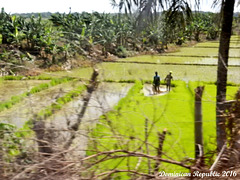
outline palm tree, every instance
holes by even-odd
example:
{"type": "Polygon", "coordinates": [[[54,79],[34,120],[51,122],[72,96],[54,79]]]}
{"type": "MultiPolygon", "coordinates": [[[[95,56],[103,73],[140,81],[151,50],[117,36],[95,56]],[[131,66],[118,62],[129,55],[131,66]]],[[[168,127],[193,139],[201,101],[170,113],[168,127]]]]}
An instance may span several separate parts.
{"type": "Polygon", "coordinates": [[[226,1],[222,1],[222,23],[220,39],[220,43],[218,57],[217,83],[216,112],[217,119],[216,124],[217,122],[217,144],[218,150],[222,150],[221,149],[226,139],[225,130],[222,124],[224,124],[224,119],[220,118],[219,115],[221,114],[221,110],[223,110],[222,101],[223,103],[226,99],[226,93],[227,77],[228,67],[229,47],[232,29],[232,24],[234,8],[235,0],[224,0],[226,1]]]}
{"type": "Polygon", "coordinates": [[[168,9],[168,16],[170,21],[174,20],[176,16],[181,17],[181,23],[187,19],[185,18],[189,18],[191,14],[191,10],[189,5],[188,0],[136,0],[121,0],[117,1],[115,0],[111,0],[114,7],[118,7],[120,12],[121,12],[123,8],[126,14],[135,15],[137,20],[136,24],[139,32],[150,23],[151,24],[155,23],[159,16],[159,10],[163,10],[168,9]]]}

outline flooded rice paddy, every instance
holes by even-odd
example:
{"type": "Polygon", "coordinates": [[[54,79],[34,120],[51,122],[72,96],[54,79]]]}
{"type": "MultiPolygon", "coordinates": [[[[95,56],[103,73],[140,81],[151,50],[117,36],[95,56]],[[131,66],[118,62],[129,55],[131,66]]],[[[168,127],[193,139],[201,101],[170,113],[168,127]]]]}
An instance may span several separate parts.
{"type": "MultiPolygon", "coordinates": [[[[18,103],[11,108],[0,112],[0,122],[5,122],[10,123],[15,125],[19,128],[23,126],[25,122],[26,122],[42,109],[48,106],[52,103],[56,101],[56,99],[62,96],[67,92],[75,88],[77,88],[75,87],[81,83],[82,82],[77,82],[73,81],[75,82],[70,82],[61,84],[40,92],[26,97],[22,102],[18,103]]],[[[30,90],[24,86],[23,86],[25,90],[30,90]]],[[[25,83],[32,83],[31,81],[25,83]]],[[[21,82],[23,81],[18,81],[21,82]]]]}
{"type": "MultiPolygon", "coordinates": [[[[154,75],[154,71],[158,71],[162,81],[171,70],[173,72],[173,76],[174,80],[182,80],[187,82],[190,81],[198,81],[215,82],[217,78],[217,66],[204,66],[182,65],[157,65],[145,64],[119,63],[102,63],[98,68],[103,71],[100,76],[101,80],[112,80],[116,81],[120,80],[124,81],[133,80],[144,80],[151,81],[154,75]]],[[[228,67],[228,81],[239,84],[240,82],[240,67],[228,67]]]]}
{"type": "MultiPolygon", "coordinates": [[[[105,62],[101,63],[96,66],[99,70],[100,74],[99,81],[123,81],[142,80],[146,80],[151,81],[155,71],[158,71],[160,75],[162,80],[163,80],[170,70],[173,71],[174,80],[193,81],[206,81],[215,82],[217,75],[218,49],[219,41],[210,41],[208,42],[204,42],[198,43],[191,47],[179,47],[178,52],[160,54],[158,55],[144,55],[120,59],[116,61],[112,62],[105,62]]],[[[237,36],[233,36],[231,42],[231,47],[235,47],[230,49],[230,54],[228,72],[228,82],[239,84],[240,80],[239,73],[240,75],[240,38],[237,36]]],[[[76,77],[84,79],[89,79],[92,72],[92,68],[80,68],[70,71],[65,71],[52,73],[53,76],[67,76],[76,77]]]]}
{"type": "Polygon", "coordinates": [[[8,100],[12,96],[18,95],[30,90],[33,87],[38,85],[42,83],[46,83],[50,81],[46,80],[25,80],[21,81],[17,80],[12,80],[8,81],[7,80],[3,81],[0,81],[0,102],[8,100]]]}
{"type": "MultiPolygon", "coordinates": [[[[79,130],[73,144],[75,151],[76,155],[85,156],[85,150],[87,146],[88,138],[88,132],[89,134],[88,128],[94,126],[98,120],[100,116],[109,111],[117,104],[119,100],[125,96],[130,88],[131,88],[133,84],[115,83],[100,83],[97,89],[92,95],[85,113],[81,121],[80,125],[79,130]]],[[[62,130],[70,126],[76,122],[78,118],[83,105],[83,98],[79,97],[69,103],[60,111],[56,113],[47,120],[48,124],[50,127],[62,130]]],[[[67,131],[63,131],[58,134],[56,140],[58,145],[63,144],[62,142],[66,142],[70,137],[70,133],[67,131]]]]}
{"type": "MultiPolygon", "coordinates": [[[[98,79],[103,82],[108,81],[118,82],[120,81],[131,82],[134,80],[144,80],[151,81],[155,71],[158,71],[162,81],[171,69],[174,80],[193,81],[198,81],[215,82],[217,74],[217,60],[218,48],[219,42],[214,42],[205,42],[196,44],[192,47],[184,47],[173,53],[168,53],[157,55],[146,55],[120,59],[115,62],[106,62],[100,63],[96,66],[99,70],[100,74],[98,79]]],[[[11,108],[0,113],[0,121],[14,124],[18,127],[20,127],[42,109],[56,101],[57,98],[62,96],[67,92],[78,86],[82,82],[71,82],[62,84],[37,93],[25,98],[23,102],[18,103],[11,108]]],[[[86,126],[90,124],[94,124],[100,115],[111,109],[121,98],[125,96],[132,84],[112,83],[101,83],[96,91],[93,95],[83,121],[82,126],[86,126]]],[[[9,99],[14,95],[18,95],[29,90],[32,87],[47,81],[35,80],[28,80],[26,81],[0,81],[0,100],[5,101],[9,99]]],[[[56,113],[48,119],[51,123],[63,128],[66,127],[66,123],[70,123],[75,121],[83,102],[82,97],[80,97],[64,106],[62,110],[56,113]]],[[[228,82],[240,84],[240,43],[239,38],[233,36],[231,44],[228,73],[228,82]]],[[[78,78],[84,80],[88,80],[91,76],[92,72],[92,68],[79,68],[69,71],[53,72],[40,75],[43,76],[51,76],[57,78],[66,76],[78,78]]],[[[151,86],[145,86],[144,90],[148,95],[151,94],[151,86]]]]}
{"type": "MultiPolygon", "coordinates": [[[[78,86],[83,83],[79,81],[78,82],[74,81],[75,82],[71,82],[55,86],[25,98],[23,102],[18,103],[11,108],[0,112],[0,122],[5,122],[10,123],[15,125],[19,128],[23,126],[25,122],[33,118],[36,113],[57,101],[55,100],[78,86]]],[[[132,84],[112,83],[101,83],[98,88],[93,94],[89,104],[89,108],[87,109],[87,113],[85,114],[84,119],[92,119],[97,120],[99,116],[105,112],[110,110],[121,98],[125,96],[132,84]]],[[[72,101],[65,106],[64,105],[64,109],[58,112],[48,119],[54,120],[55,119],[58,125],[62,125],[66,128],[65,124],[67,120],[73,121],[76,120],[77,115],[81,109],[81,105],[83,104],[83,100],[81,96],[80,97],[72,101]]],[[[26,91],[26,87],[22,87],[22,91],[18,93],[26,91]]],[[[21,84],[19,80],[19,83],[16,83],[14,87],[18,87],[17,85],[21,84]]],[[[33,85],[34,83],[29,81],[28,83],[33,85]]],[[[0,96],[3,98],[5,96],[0,96]]],[[[9,83],[11,84],[15,82],[9,83]]]]}

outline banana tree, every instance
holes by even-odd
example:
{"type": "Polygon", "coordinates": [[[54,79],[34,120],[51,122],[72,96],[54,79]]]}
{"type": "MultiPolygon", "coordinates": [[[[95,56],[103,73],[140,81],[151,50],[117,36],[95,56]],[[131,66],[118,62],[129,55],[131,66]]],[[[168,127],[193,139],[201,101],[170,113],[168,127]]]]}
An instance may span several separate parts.
{"type": "Polygon", "coordinates": [[[94,16],[96,17],[92,33],[93,41],[102,45],[102,52],[104,56],[107,56],[107,52],[113,52],[114,50],[115,45],[116,47],[117,34],[115,30],[115,25],[110,14],[105,14],[95,13],[94,16]]]}
{"type": "Polygon", "coordinates": [[[2,44],[8,44],[8,32],[9,34],[8,22],[12,21],[11,20],[11,16],[4,11],[4,8],[1,9],[0,20],[0,33],[2,36],[2,44]]]}
{"type": "Polygon", "coordinates": [[[116,44],[116,46],[121,46],[129,48],[128,47],[129,42],[131,42],[132,43],[134,35],[134,28],[132,18],[128,18],[127,16],[123,14],[118,14],[120,15],[114,16],[112,18],[115,34],[117,35],[116,44]],[[128,40],[132,39],[131,40],[131,41],[128,40]]]}
{"type": "Polygon", "coordinates": [[[38,54],[42,46],[44,46],[43,39],[44,38],[46,34],[46,30],[45,30],[47,26],[46,22],[43,22],[43,21],[40,14],[38,17],[32,16],[31,16],[30,20],[26,22],[26,25],[24,29],[24,32],[26,36],[27,44],[27,49],[31,50],[33,53],[33,51],[37,51],[38,54]]]}
{"type": "Polygon", "coordinates": [[[25,20],[22,18],[18,16],[18,17],[14,15],[14,16],[11,17],[11,24],[10,22],[8,23],[12,30],[13,29],[14,29],[13,32],[9,32],[8,42],[12,42],[11,43],[16,45],[19,46],[21,41],[24,39],[25,35],[23,32],[23,29],[25,24],[25,20]]]}
{"type": "Polygon", "coordinates": [[[16,16],[11,16],[3,11],[5,10],[3,8],[0,15],[0,33],[2,36],[2,43],[5,44],[12,44],[19,45],[21,40],[24,38],[24,34],[22,31],[24,27],[25,23],[25,21],[22,17],[16,16]]]}

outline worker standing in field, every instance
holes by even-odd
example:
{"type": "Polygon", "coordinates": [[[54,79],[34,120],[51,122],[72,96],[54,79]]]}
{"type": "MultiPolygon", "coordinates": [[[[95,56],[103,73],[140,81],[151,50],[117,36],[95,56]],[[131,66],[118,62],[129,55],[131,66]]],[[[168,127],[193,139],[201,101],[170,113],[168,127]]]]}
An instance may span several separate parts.
{"type": "Polygon", "coordinates": [[[166,87],[167,91],[170,91],[171,86],[171,82],[173,79],[172,75],[172,71],[170,71],[168,75],[165,77],[166,87]]]}
{"type": "Polygon", "coordinates": [[[160,93],[160,88],[159,90],[160,86],[160,75],[159,77],[158,72],[155,72],[155,76],[153,77],[153,81],[154,89],[155,93],[160,93]]]}

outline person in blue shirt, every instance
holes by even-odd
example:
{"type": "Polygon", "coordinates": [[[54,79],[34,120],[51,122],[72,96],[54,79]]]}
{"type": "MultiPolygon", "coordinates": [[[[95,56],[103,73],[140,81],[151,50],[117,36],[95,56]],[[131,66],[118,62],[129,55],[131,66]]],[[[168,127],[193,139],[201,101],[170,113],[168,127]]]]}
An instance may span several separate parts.
{"type": "Polygon", "coordinates": [[[153,81],[154,89],[155,93],[160,93],[160,75],[159,77],[158,72],[155,72],[155,76],[153,77],[153,81]]]}

